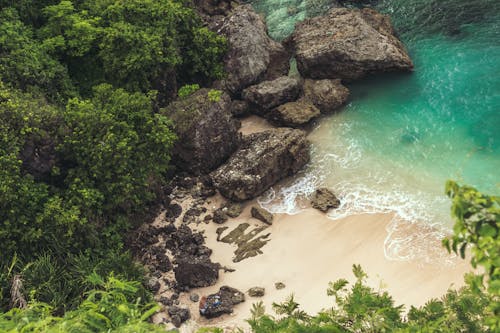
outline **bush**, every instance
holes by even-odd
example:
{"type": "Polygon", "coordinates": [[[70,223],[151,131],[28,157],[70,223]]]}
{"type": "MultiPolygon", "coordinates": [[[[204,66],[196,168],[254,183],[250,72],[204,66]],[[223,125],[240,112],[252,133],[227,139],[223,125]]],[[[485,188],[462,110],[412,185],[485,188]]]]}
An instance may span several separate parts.
{"type": "Polygon", "coordinates": [[[21,309],[15,308],[6,313],[0,315],[0,332],[96,332],[133,332],[138,333],[145,332],[164,332],[163,328],[146,322],[159,309],[158,305],[144,302],[138,294],[139,282],[118,279],[111,275],[105,281],[95,273],[87,278],[94,285],[94,289],[87,293],[84,301],[75,310],[69,311],[62,317],[52,315],[53,309],[50,305],[39,302],[30,303],[27,309],[21,309]]]}

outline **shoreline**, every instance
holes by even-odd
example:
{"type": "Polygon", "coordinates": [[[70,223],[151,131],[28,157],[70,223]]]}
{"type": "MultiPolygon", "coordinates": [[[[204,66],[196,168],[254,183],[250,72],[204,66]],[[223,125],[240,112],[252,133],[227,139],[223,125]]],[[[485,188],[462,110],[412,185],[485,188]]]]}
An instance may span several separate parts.
{"type": "MultiPolygon", "coordinates": [[[[265,296],[258,298],[246,296],[246,302],[235,306],[233,315],[227,315],[211,320],[199,317],[196,304],[190,304],[192,317],[199,326],[212,326],[249,329],[244,319],[249,318],[252,303],[263,301],[267,312],[272,314],[271,302],[280,302],[293,293],[301,308],[310,314],[314,314],[333,305],[334,299],[326,295],[328,282],[343,278],[353,283],[352,264],[359,264],[368,275],[367,284],[377,290],[387,291],[394,299],[396,305],[405,304],[404,311],[408,311],[411,305],[420,307],[432,298],[439,298],[450,288],[456,289],[463,286],[463,275],[472,270],[467,260],[452,257],[446,264],[388,260],[384,254],[384,242],[387,235],[386,229],[392,218],[392,214],[366,214],[348,217],[334,221],[315,209],[309,208],[297,215],[276,214],[273,224],[262,233],[271,233],[270,242],[262,248],[263,253],[236,263],[231,262],[235,246],[217,241],[215,231],[220,225],[212,223],[206,225],[200,224],[197,230],[204,230],[207,246],[213,250],[212,260],[236,271],[221,273],[219,279],[214,286],[192,290],[202,296],[215,292],[223,285],[228,285],[246,293],[249,288],[257,286],[266,288],[265,296]],[[274,286],[274,282],[282,282],[287,286],[279,291],[274,286]]],[[[250,206],[256,202],[249,202],[240,216],[224,223],[232,230],[241,223],[248,223],[252,226],[260,226],[264,224],[250,217],[250,206]]],[[[188,299],[188,294],[180,296],[188,299]]]]}

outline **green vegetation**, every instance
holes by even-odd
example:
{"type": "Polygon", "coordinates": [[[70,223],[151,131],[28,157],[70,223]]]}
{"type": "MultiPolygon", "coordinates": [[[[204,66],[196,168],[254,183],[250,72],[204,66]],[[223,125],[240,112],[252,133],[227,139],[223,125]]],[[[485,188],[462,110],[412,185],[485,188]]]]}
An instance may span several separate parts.
{"type": "Polygon", "coordinates": [[[139,287],[137,282],[121,280],[111,276],[105,281],[99,275],[95,274],[88,278],[94,288],[86,294],[85,298],[76,309],[65,313],[63,318],[52,315],[53,309],[47,304],[36,302],[30,304],[26,310],[14,308],[4,314],[0,314],[0,332],[77,332],[81,333],[102,332],[132,332],[136,333],[147,332],[165,332],[161,327],[146,322],[158,309],[158,305],[151,303],[145,303],[138,294],[139,287]]]}
{"type": "Polygon", "coordinates": [[[200,89],[200,86],[197,84],[193,84],[189,85],[185,85],[181,87],[178,91],[178,97],[182,99],[183,98],[185,98],[189,96],[200,89]]]}
{"type": "MultiPolygon", "coordinates": [[[[18,276],[23,288],[18,292],[31,304],[45,303],[38,309],[61,315],[78,308],[94,285],[88,283],[88,276],[94,274],[141,282],[144,276],[143,270],[134,263],[123,242],[126,234],[134,224],[141,223],[150,206],[160,200],[174,140],[173,125],[160,111],[177,93],[177,86],[190,82],[203,85],[223,76],[221,60],[226,48],[226,40],[205,28],[196,11],[185,2],[177,0],[81,0],[77,1],[59,0],[0,0],[0,254],[0,309],[5,310],[11,306],[11,284],[18,276]]],[[[144,301],[148,298],[144,288],[137,287],[144,301]]],[[[33,309],[33,319],[43,316],[33,309]]]]}
{"type": "MultiPolygon", "coordinates": [[[[42,0],[0,0],[0,307],[0,332],[159,332],[164,330],[147,322],[158,309],[142,284],[144,269],[133,261],[124,244],[125,234],[141,221],[150,206],[161,199],[174,141],[173,126],[183,126],[182,117],[198,115],[201,111],[188,109],[173,124],[161,109],[174,97],[184,98],[194,93],[207,83],[223,76],[221,60],[226,47],[226,40],[204,27],[195,10],[181,0],[42,0]]],[[[424,307],[408,309],[407,317],[387,292],[376,291],[366,285],[366,275],[359,266],[352,266],[356,281],[351,285],[343,279],[330,283],[327,291],[334,301],[332,308],[311,316],[302,311],[292,295],[285,303],[272,305],[277,316],[267,315],[261,303],[255,303],[249,323],[255,332],[500,332],[500,198],[479,193],[476,189],[449,182],[445,190],[453,201],[452,213],[456,220],[453,236],[443,242],[447,249],[465,257],[470,249],[471,263],[485,273],[466,276],[466,287],[429,301],[424,307]]],[[[202,96],[210,102],[220,102],[222,91],[205,89],[202,96]]],[[[199,332],[222,332],[214,327],[199,332]]]]}

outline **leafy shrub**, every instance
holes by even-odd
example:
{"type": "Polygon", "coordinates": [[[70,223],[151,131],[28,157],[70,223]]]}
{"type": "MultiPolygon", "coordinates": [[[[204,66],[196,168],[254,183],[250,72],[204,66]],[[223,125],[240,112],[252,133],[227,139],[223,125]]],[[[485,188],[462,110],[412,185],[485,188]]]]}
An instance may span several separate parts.
{"type": "Polygon", "coordinates": [[[209,101],[214,102],[219,102],[222,96],[222,91],[218,90],[212,89],[208,91],[208,95],[209,101]]]}
{"type": "Polygon", "coordinates": [[[127,332],[164,332],[163,328],[146,322],[159,309],[158,305],[144,302],[137,294],[139,283],[118,279],[111,275],[105,281],[95,273],[88,278],[95,288],[87,293],[85,299],[77,309],[68,312],[62,317],[52,315],[53,310],[50,305],[38,302],[32,303],[24,310],[15,308],[6,313],[0,315],[0,331],[5,332],[127,332]]]}
{"type": "Polygon", "coordinates": [[[192,84],[188,85],[185,85],[181,87],[178,91],[178,97],[181,98],[185,98],[190,95],[199,90],[200,88],[201,87],[197,84],[192,84]]]}

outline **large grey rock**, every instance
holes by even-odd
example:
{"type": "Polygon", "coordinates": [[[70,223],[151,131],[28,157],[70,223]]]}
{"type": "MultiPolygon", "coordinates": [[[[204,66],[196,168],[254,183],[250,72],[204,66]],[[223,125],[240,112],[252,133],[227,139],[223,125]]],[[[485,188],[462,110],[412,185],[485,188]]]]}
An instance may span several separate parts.
{"type": "Polygon", "coordinates": [[[329,113],[334,111],[346,103],[349,97],[349,91],[346,87],[342,85],[339,79],[335,80],[324,79],[322,80],[317,80],[305,79],[303,85],[304,98],[313,104],[323,113],[329,113]]]}
{"type": "Polygon", "coordinates": [[[314,105],[310,102],[304,99],[300,99],[300,100],[293,102],[286,103],[274,109],[268,116],[272,121],[278,124],[283,126],[296,127],[303,125],[307,123],[321,114],[320,110],[314,105]]]}
{"type": "Polygon", "coordinates": [[[236,150],[240,137],[237,124],[230,112],[231,101],[227,93],[223,93],[218,100],[208,97],[209,89],[201,89],[187,97],[173,102],[166,108],[166,113],[175,125],[175,131],[178,137],[173,148],[173,156],[172,161],[180,168],[195,174],[207,173],[213,170],[221,164],[236,150]]]}
{"type": "Polygon", "coordinates": [[[214,184],[222,195],[234,201],[242,201],[254,198],[261,194],[277,182],[285,177],[293,175],[309,161],[309,151],[310,145],[303,131],[286,128],[278,128],[248,135],[244,139],[242,144],[228,162],[212,173],[214,184]]]}
{"type": "Polygon", "coordinates": [[[268,36],[266,25],[262,17],[257,14],[250,5],[240,5],[227,17],[225,17],[216,31],[224,36],[228,39],[229,48],[224,60],[225,70],[228,74],[226,79],[222,82],[222,86],[232,94],[237,95],[245,88],[263,79],[273,79],[280,75],[284,75],[288,72],[289,66],[289,58],[288,53],[281,44],[273,40],[268,36]]]}
{"type": "Polygon", "coordinates": [[[288,102],[296,100],[300,92],[301,88],[300,82],[298,79],[286,76],[282,76],[274,80],[269,81],[265,81],[247,88],[243,91],[242,96],[249,103],[254,106],[256,113],[263,114],[275,107],[288,102]]]}
{"type": "Polygon", "coordinates": [[[296,53],[297,64],[299,72],[306,78],[357,79],[367,74],[391,71],[407,71],[412,70],[413,64],[403,45],[395,36],[389,17],[367,8],[361,9],[334,8],[325,15],[305,20],[297,25],[291,41],[296,53]]]}

